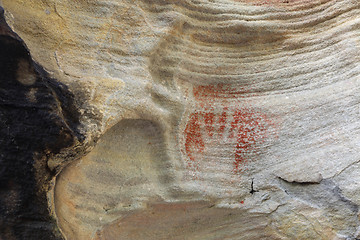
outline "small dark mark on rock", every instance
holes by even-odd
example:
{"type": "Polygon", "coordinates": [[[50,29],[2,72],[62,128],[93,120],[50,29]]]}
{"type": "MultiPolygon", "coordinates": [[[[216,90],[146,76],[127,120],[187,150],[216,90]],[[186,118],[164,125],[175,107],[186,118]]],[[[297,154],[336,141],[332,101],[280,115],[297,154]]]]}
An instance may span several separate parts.
{"type": "Polygon", "coordinates": [[[277,176],[280,180],[286,182],[286,183],[295,184],[305,185],[316,184],[320,184],[323,179],[320,173],[317,177],[316,175],[313,179],[300,180],[292,179],[291,180],[283,177],[277,176]]]}
{"type": "Polygon", "coordinates": [[[254,178],[253,180],[252,178],[251,187],[250,193],[253,194],[256,192],[260,192],[258,190],[254,190],[254,178]]]}

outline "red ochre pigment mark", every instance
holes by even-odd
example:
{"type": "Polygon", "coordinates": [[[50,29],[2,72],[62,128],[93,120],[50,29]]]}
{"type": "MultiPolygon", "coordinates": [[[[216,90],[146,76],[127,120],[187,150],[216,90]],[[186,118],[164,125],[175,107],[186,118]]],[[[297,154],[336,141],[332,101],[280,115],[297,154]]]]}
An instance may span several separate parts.
{"type": "Polygon", "coordinates": [[[267,119],[266,115],[258,112],[251,111],[247,109],[242,109],[234,111],[233,120],[230,130],[234,131],[238,134],[236,135],[237,143],[235,149],[234,171],[238,173],[242,172],[244,170],[243,167],[247,162],[251,152],[256,152],[256,147],[265,140],[268,134],[267,129],[272,125],[271,121],[267,119]]]}
{"type": "Polygon", "coordinates": [[[186,137],[185,146],[185,150],[191,162],[188,162],[189,167],[194,166],[195,158],[194,159],[194,154],[203,152],[205,147],[201,131],[201,126],[199,120],[199,116],[198,112],[194,112],[190,117],[189,121],[185,129],[185,139],[186,137]]]}
{"type": "Polygon", "coordinates": [[[219,127],[218,131],[221,136],[224,132],[226,127],[227,118],[227,114],[228,108],[226,107],[224,107],[223,111],[219,117],[218,124],[219,122],[219,127]]]}
{"type": "Polygon", "coordinates": [[[215,114],[212,112],[205,112],[201,115],[203,115],[204,123],[205,121],[205,127],[207,131],[208,135],[212,137],[214,133],[214,124],[215,114]]]}
{"type": "Polygon", "coordinates": [[[198,170],[198,161],[207,161],[201,156],[210,142],[218,142],[217,145],[221,145],[225,142],[234,144],[233,153],[233,173],[241,173],[246,169],[245,167],[249,160],[253,160],[258,153],[259,145],[264,142],[269,135],[269,129],[275,126],[265,113],[260,112],[248,107],[233,107],[240,104],[234,104],[234,101],[239,103],[241,97],[237,96],[233,96],[234,99],[228,99],[223,101],[221,96],[226,96],[225,88],[233,94],[237,94],[234,89],[224,85],[216,85],[214,86],[202,86],[194,89],[195,98],[198,104],[198,109],[191,113],[185,129],[185,153],[188,158],[188,167],[198,170]]]}
{"type": "Polygon", "coordinates": [[[221,143],[223,134],[227,134],[227,138],[231,142],[231,138],[235,140],[234,153],[233,169],[235,173],[240,173],[244,171],[244,167],[247,163],[252,152],[256,151],[256,147],[265,140],[268,134],[268,128],[272,125],[271,121],[267,119],[266,115],[245,108],[232,111],[231,117],[232,121],[229,123],[227,115],[228,113],[224,110],[221,114],[216,114],[211,110],[196,111],[190,115],[190,118],[185,129],[185,150],[189,160],[188,166],[197,168],[196,158],[199,154],[203,153],[206,147],[207,141],[218,140],[220,145],[221,143]],[[215,127],[217,122],[218,128],[215,127]]]}

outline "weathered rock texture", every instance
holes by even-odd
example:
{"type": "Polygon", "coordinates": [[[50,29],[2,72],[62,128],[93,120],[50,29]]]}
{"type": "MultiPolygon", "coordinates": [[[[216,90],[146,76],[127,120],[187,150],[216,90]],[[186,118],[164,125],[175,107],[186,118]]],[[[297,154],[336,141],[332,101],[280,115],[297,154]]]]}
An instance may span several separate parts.
{"type": "Polygon", "coordinates": [[[55,174],[47,166],[47,162],[51,156],[59,153],[61,149],[72,146],[82,138],[76,131],[76,126],[79,122],[78,118],[80,114],[76,112],[72,94],[68,91],[66,86],[50,78],[40,66],[32,61],[28,50],[22,40],[5,23],[2,9],[1,8],[0,25],[0,121],[1,125],[0,132],[0,239],[55,239],[55,228],[49,216],[46,194],[49,186],[49,182],[55,174]]]}
{"type": "MultiPolygon", "coordinates": [[[[65,239],[355,239],[360,237],[358,211],[360,200],[359,153],[360,147],[359,96],[360,78],[360,2],[356,0],[261,0],[257,1],[211,0],[132,0],[56,1],[2,0],[1,4],[6,10],[6,18],[11,27],[27,44],[34,60],[43,66],[51,77],[58,80],[75,95],[74,104],[80,113],[78,125],[66,125],[70,138],[56,131],[58,139],[73,139],[73,141],[47,150],[53,154],[45,160],[54,177],[47,196],[52,215],[65,239]]],[[[26,94],[22,101],[33,101],[28,79],[19,81],[26,94]]],[[[58,97],[58,108],[68,112],[71,104],[58,97]]],[[[67,123],[69,116],[65,116],[62,122],[67,123]]],[[[17,66],[29,66],[20,61],[17,66]]],[[[28,74],[29,68],[20,74],[28,74]]]]}

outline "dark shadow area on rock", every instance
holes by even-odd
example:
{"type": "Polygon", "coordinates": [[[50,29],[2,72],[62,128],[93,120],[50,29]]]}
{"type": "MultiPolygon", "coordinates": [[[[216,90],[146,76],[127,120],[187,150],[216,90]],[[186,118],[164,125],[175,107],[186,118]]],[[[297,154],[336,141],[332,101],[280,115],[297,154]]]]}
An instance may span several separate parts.
{"type": "Polygon", "coordinates": [[[79,115],[73,102],[74,97],[65,86],[53,79],[49,78],[44,69],[32,60],[29,51],[24,43],[7,25],[4,19],[3,10],[0,6],[0,138],[0,239],[4,240],[11,239],[36,239],[41,240],[60,239],[60,235],[55,234],[55,225],[49,215],[46,195],[47,185],[54,174],[47,166],[48,157],[58,153],[63,149],[74,145],[77,139],[81,142],[81,137],[77,130],[79,123],[79,115]]]}

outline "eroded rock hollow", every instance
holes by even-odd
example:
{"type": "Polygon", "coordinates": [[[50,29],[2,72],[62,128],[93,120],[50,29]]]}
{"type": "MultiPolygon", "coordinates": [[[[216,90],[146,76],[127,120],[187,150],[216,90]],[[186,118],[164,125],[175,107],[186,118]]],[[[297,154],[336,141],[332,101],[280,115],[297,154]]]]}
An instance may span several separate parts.
{"type": "Polygon", "coordinates": [[[360,124],[359,119],[360,57],[360,2],[356,0],[217,0],[131,0],[57,1],[1,0],[0,4],[5,10],[1,39],[2,82],[0,96],[5,119],[3,127],[5,149],[1,149],[1,166],[13,175],[0,174],[5,183],[1,185],[2,203],[0,223],[1,239],[21,239],[28,233],[16,234],[16,228],[29,229],[36,227],[47,230],[31,233],[31,237],[47,234],[53,238],[88,240],[117,239],[360,239],[359,205],[360,201],[360,124]],[[21,210],[24,199],[39,199],[37,211],[21,210]],[[27,211],[36,220],[30,221],[17,216],[27,211]],[[16,156],[9,150],[15,147],[23,149],[16,156]],[[22,168],[30,173],[21,181],[22,168]],[[23,183],[27,183],[26,194],[21,195],[23,183]],[[8,46],[12,40],[18,47],[8,46]],[[19,201],[15,208],[10,201],[19,201]],[[11,142],[16,132],[16,143],[11,142]]]}

